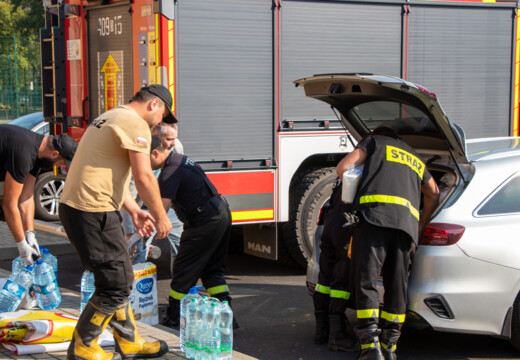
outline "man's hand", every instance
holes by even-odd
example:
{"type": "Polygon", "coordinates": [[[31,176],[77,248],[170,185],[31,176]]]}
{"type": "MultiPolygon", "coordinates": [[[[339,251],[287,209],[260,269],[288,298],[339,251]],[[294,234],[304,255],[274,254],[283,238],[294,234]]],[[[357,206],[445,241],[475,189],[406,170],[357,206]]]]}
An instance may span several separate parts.
{"type": "Polygon", "coordinates": [[[154,224],[155,220],[149,212],[140,209],[131,213],[132,219],[137,233],[142,237],[148,237],[152,235],[155,230],[154,224]]]}
{"type": "Polygon", "coordinates": [[[25,238],[21,242],[17,242],[17,246],[20,254],[21,259],[25,265],[33,265],[33,255],[38,256],[39,256],[39,252],[38,254],[35,249],[30,245],[29,244],[25,238]]]}
{"type": "Polygon", "coordinates": [[[36,239],[35,235],[33,231],[25,231],[25,237],[28,244],[34,248],[37,253],[38,256],[41,256],[39,248],[39,245],[36,239]]]}
{"type": "Polygon", "coordinates": [[[165,217],[161,217],[155,224],[157,231],[156,239],[162,239],[167,237],[172,227],[172,225],[170,220],[167,216],[163,216],[165,217]]]}

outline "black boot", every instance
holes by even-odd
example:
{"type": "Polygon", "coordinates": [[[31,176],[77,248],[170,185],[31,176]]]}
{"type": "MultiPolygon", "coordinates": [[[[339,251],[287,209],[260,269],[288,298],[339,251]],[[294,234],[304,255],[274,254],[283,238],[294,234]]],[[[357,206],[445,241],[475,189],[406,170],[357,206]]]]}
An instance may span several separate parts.
{"type": "Polygon", "coordinates": [[[400,336],[400,330],[396,329],[383,329],[381,336],[381,343],[382,351],[385,360],[397,360],[396,351],[396,347],[398,340],[400,336]]]}
{"type": "Polygon", "coordinates": [[[171,297],[169,297],[169,306],[167,312],[167,316],[161,321],[161,325],[162,325],[175,329],[179,330],[180,318],[180,300],[174,299],[171,297]]]}
{"type": "Polygon", "coordinates": [[[116,307],[105,302],[103,298],[93,295],[85,307],[74,330],[72,339],[67,352],[67,360],[121,360],[119,353],[105,353],[103,349],[98,345],[98,338],[105,329],[116,311],[116,307]]]}
{"type": "Polygon", "coordinates": [[[110,324],[113,329],[113,334],[115,342],[115,351],[121,355],[122,359],[152,358],[156,358],[168,352],[168,346],[164,341],[160,340],[153,342],[147,342],[138,334],[132,310],[128,301],[127,303],[119,306],[117,308],[114,315],[110,321],[110,324]]]}
{"type": "MultiPolygon", "coordinates": [[[[220,300],[218,301],[224,302],[222,301],[227,301],[231,309],[233,310],[232,305],[232,299],[230,295],[228,294],[216,294],[212,296],[220,300]]],[[[236,319],[236,315],[234,311],[233,312],[233,329],[235,330],[239,328],[240,327],[236,319]]]]}
{"type": "Polygon", "coordinates": [[[329,336],[329,315],[328,311],[320,310],[316,310],[314,311],[316,323],[316,330],[314,338],[314,344],[323,344],[328,342],[329,336]]]}
{"type": "Polygon", "coordinates": [[[345,314],[330,314],[329,317],[330,330],[330,334],[328,340],[328,346],[330,350],[337,351],[355,351],[359,349],[354,338],[350,337],[346,332],[346,316],[341,316],[345,314]]]}
{"type": "Polygon", "coordinates": [[[356,331],[360,344],[360,350],[359,354],[357,358],[359,360],[384,360],[384,359],[379,342],[379,338],[378,336],[380,332],[376,323],[362,328],[357,328],[356,331]]]}

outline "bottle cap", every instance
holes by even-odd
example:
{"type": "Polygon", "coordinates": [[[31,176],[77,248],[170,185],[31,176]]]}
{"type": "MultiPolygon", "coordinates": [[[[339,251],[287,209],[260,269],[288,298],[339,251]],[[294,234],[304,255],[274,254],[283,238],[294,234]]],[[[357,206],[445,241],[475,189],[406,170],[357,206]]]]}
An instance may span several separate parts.
{"type": "Polygon", "coordinates": [[[49,249],[45,248],[42,248],[42,252],[45,254],[49,254],[50,252],[49,253],[49,249]]]}
{"type": "Polygon", "coordinates": [[[36,264],[40,265],[41,263],[42,265],[42,261],[43,262],[41,258],[37,258],[39,259],[36,261],[36,264]]]}
{"type": "Polygon", "coordinates": [[[194,286],[190,288],[189,293],[190,294],[197,294],[199,290],[203,289],[202,288],[202,286],[198,285],[200,286],[194,286]]]}
{"type": "Polygon", "coordinates": [[[26,270],[31,271],[33,270],[33,266],[29,265],[25,267],[26,270]]]}

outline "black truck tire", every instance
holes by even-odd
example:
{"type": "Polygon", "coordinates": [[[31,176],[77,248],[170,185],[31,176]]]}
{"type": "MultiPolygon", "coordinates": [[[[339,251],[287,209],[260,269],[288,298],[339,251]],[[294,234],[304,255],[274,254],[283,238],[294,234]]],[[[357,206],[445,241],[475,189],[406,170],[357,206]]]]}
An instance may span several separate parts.
{"type": "Polygon", "coordinates": [[[45,172],[47,173],[40,174],[36,180],[34,192],[35,212],[35,217],[45,221],[59,221],[58,204],[65,182],[65,175],[59,175],[55,176],[53,172],[45,172]]]}
{"type": "Polygon", "coordinates": [[[334,167],[328,167],[310,170],[294,182],[290,191],[290,199],[289,220],[284,226],[283,237],[285,247],[297,264],[305,268],[312,256],[314,243],[314,233],[316,229],[319,215],[323,206],[330,198],[332,191],[332,185],[337,176],[334,167]]]}
{"type": "Polygon", "coordinates": [[[518,350],[520,350],[520,292],[517,296],[513,305],[513,311],[511,323],[511,336],[510,343],[518,350]]]}

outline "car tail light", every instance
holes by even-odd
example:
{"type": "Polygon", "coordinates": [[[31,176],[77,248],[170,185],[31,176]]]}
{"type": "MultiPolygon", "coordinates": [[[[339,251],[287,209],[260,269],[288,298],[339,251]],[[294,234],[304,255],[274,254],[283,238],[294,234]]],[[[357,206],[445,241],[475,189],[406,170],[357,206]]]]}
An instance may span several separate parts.
{"type": "Polygon", "coordinates": [[[426,228],[422,237],[419,243],[420,245],[441,246],[452,245],[459,241],[465,231],[465,227],[460,225],[443,223],[430,223],[426,228]]]}

